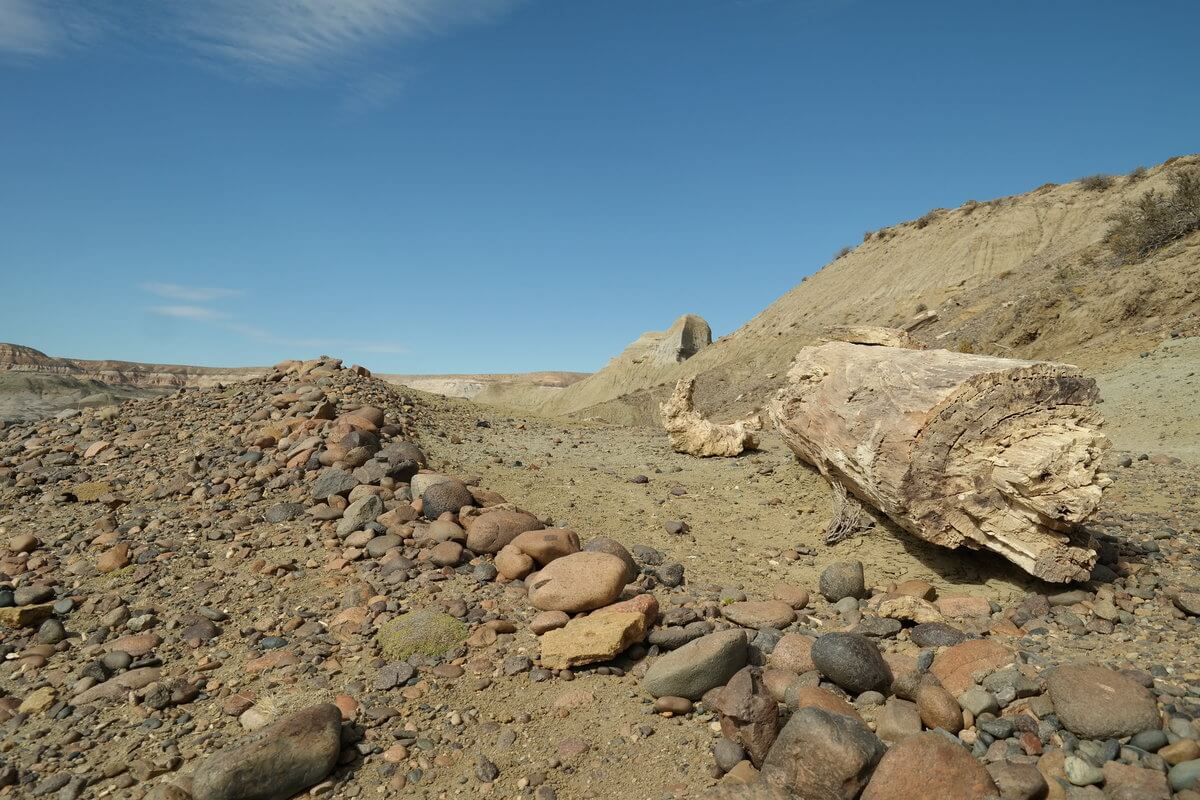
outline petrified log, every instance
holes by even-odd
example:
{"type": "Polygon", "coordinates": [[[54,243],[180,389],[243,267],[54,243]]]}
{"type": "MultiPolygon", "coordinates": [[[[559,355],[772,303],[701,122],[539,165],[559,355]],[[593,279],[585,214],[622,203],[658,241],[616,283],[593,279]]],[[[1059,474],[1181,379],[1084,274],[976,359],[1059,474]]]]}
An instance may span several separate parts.
{"type": "Polygon", "coordinates": [[[703,457],[716,456],[735,456],[758,445],[753,431],[759,430],[762,424],[757,415],[728,424],[714,423],[703,418],[693,407],[694,378],[680,379],[671,397],[660,405],[663,423],[673,449],[679,452],[703,457]]]}
{"type": "Polygon", "coordinates": [[[1074,367],[933,350],[927,351],[832,342],[801,350],[769,411],[786,444],[802,459],[816,466],[839,491],[852,494],[919,538],[946,547],[988,548],[1037,577],[1056,582],[1087,579],[1097,557],[1090,537],[1080,526],[1095,510],[1109,480],[1100,470],[1101,454],[1110,444],[1099,429],[1103,419],[1093,405],[1098,395],[1096,384],[1074,367]]]}

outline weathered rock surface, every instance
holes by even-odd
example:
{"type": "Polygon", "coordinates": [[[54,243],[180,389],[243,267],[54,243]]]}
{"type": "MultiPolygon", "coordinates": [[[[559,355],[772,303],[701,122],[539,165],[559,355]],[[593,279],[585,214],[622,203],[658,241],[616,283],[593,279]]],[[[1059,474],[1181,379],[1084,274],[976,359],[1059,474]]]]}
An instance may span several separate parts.
{"type": "Polygon", "coordinates": [[[1119,738],[1159,727],[1160,722],[1154,698],[1145,688],[1126,676],[1101,666],[1084,664],[1067,664],[1051,670],[1046,680],[1047,688],[1056,713],[1063,726],[1078,736],[1091,739],[1119,738]]]}
{"type": "Polygon", "coordinates": [[[557,670],[609,660],[645,637],[647,626],[645,615],[635,612],[616,612],[590,615],[572,620],[563,627],[549,630],[542,635],[540,661],[544,667],[557,670]]]}
{"type": "Polygon", "coordinates": [[[625,584],[625,564],[619,558],[605,553],[589,552],[577,552],[552,561],[528,581],[530,602],[537,608],[544,610],[559,610],[573,613],[596,609],[611,603],[619,597],[625,584]]]}
{"type": "Polygon", "coordinates": [[[807,800],[854,800],[865,785],[873,770],[884,754],[885,746],[860,720],[811,707],[797,711],[780,732],[762,766],[762,781],[769,786],[807,800]]]}
{"type": "Polygon", "coordinates": [[[340,750],[341,712],[334,704],[322,704],[299,711],[263,729],[227,750],[213,755],[197,766],[193,776],[191,792],[194,800],[284,800],[322,780],[335,766],[340,750]]]}
{"type": "Polygon", "coordinates": [[[728,457],[736,456],[757,446],[757,438],[754,432],[762,428],[761,420],[757,416],[727,424],[714,423],[704,418],[694,410],[693,399],[695,379],[680,379],[671,397],[660,406],[661,419],[672,447],[675,451],[701,457],[723,456],[728,457]]]}
{"type": "Polygon", "coordinates": [[[753,668],[747,667],[738,671],[720,692],[716,702],[716,709],[721,715],[721,729],[725,738],[735,742],[743,747],[753,765],[760,768],[776,736],[778,728],[778,707],[776,701],[766,691],[757,672],[753,668]]]}
{"type": "Polygon", "coordinates": [[[984,800],[997,794],[997,789],[988,771],[961,745],[939,733],[928,732],[906,738],[891,747],[879,763],[862,796],[862,800],[924,800],[935,797],[941,800],[984,800]]]}
{"type": "Polygon", "coordinates": [[[656,697],[670,695],[695,700],[711,689],[724,684],[747,663],[747,641],[744,633],[736,629],[714,633],[701,637],[659,657],[646,672],[643,685],[650,694],[656,697]]]}

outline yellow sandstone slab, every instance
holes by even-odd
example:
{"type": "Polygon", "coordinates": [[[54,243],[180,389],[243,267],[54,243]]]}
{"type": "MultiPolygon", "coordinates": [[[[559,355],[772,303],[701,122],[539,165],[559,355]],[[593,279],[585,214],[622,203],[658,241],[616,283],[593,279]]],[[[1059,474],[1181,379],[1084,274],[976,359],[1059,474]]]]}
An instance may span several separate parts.
{"type": "Polygon", "coordinates": [[[642,640],[646,634],[646,622],[644,614],[633,612],[618,612],[591,615],[574,619],[562,628],[548,632],[541,637],[541,662],[543,667],[556,670],[608,660],[621,653],[633,644],[642,640]]]}

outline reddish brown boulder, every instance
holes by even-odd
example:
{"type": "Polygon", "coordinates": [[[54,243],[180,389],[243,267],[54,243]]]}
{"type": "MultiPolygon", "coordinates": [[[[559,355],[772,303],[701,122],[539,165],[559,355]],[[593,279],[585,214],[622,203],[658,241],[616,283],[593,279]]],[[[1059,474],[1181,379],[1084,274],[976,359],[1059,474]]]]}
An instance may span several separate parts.
{"type": "Polygon", "coordinates": [[[553,561],[529,580],[529,598],[533,606],[542,610],[559,610],[571,613],[595,609],[610,604],[618,598],[625,584],[625,564],[616,556],[595,552],[578,552],[553,561]]]}
{"type": "Polygon", "coordinates": [[[768,660],[771,667],[800,674],[817,669],[811,658],[811,650],[816,638],[802,634],[785,634],[777,643],[768,660]]]}
{"type": "Polygon", "coordinates": [[[941,800],[984,800],[999,793],[987,769],[962,746],[941,733],[928,732],[905,738],[893,746],[878,764],[862,796],[862,800],[927,800],[932,797],[941,800]]]}
{"type": "Polygon", "coordinates": [[[754,766],[760,768],[778,732],[778,709],[776,701],[766,691],[759,676],[753,668],[745,667],[733,676],[720,693],[715,707],[721,715],[721,730],[725,738],[742,745],[754,766]]]}
{"type": "Polygon", "coordinates": [[[1015,654],[1009,649],[995,642],[985,639],[966,641],[948,648],[935,658],[930,670],[948,692],[956,698],[977,682],[977,677],[983,677],[1015,660],[1015,654]]]}
{"type": "Polygon", "coordinates": [[[520,534],[532,530],[541,530],[544,526],[534,515],[523,511],[502,509],[488,512],[472,519],[467,534],[467,548],[476,553],[497,553],[520,534]]]}
{"type": "Polygon", "coordinates": [[[763,763],[761,780],[770,787],[791,792],[794,797],[810,800],[852,800],[857,797],[885,750],[883,743],[860,720],[814,708],[804,708],[794,713],[780,733],[763,763]]]}

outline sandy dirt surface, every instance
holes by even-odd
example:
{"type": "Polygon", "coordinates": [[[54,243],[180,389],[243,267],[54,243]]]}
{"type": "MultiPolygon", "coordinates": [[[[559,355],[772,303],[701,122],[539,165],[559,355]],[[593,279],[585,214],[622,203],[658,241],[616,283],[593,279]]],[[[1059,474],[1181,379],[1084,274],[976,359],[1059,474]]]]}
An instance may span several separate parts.
{"type": "MultiPolygon", "coordinates": [[[[700,797],[714,783],[712,747],[719,739],[716,717],[708,707],[678,718],[655,714],[641,678],[655,655],[642,646],[612,661],[563,674],[535,668],[541,645],[528,626],[534,614],[523,586],[475,578],[486,557],[439,570],[429,564],[424,522],[407,532],[413,567],[402,582],[387,581],[380,560],[349,547],[311,513],[318,470],[293,472],[242,461],[264,439],[246,420],[278,408],[311,410],[324,395],[343,413],[377,402],[406,434],[417,437],[433,468],[469,479],[547,520],[573,527],[584,541],[607,534],[628,546],[649,545],[687,569],[684,586],[653,588],[665,611],[711,612],[715,622],[732,596],[769,599],[780,581],[809,589],[813,599],[796,626],[818,633],[857,625],[815,593],[819,571],[833,561],[862,560],[868,587],[924,578],[944,595],[977,595],[1009,607],[1029,591],[1052,594],[1064,588],[1036,583],[989,554],[953,554],[923,545],[884,526],[831,548],[820,543],[828,512],[827,489],[770,435],[760,451],[735,459],[696,459],[670,453],[664,436],[651,430],[510,416],[463,401],[418,394],[408,403],[382,384],[340,375],[323,389],[257,382],[124,405],[114,420],[92,415],[6,432],[0,539],[36,533],[33,553],[5,556],[18,585],[47,585],[64,605],[65,638],[48,645],[19,630],[4,633],[0,692],[22,703],[47,689],[54,704],[0,721],[0,754],[17,784],[5,797],[66,786],[137,800],[158,784],[206,768],[204,759],[243,739],[255,716],[269,718],[316,701],[338,699],[359,737],[317,793],[338,797],[492,797],[578,800],[700,797]],[[381,686],[380,627],[415,611],[442,610],[469,620],[476,633],[488,622],[511,621],[512,631],[454,651],[445,660],[419,660],[408,683],[381,686]],[[84,667],[121,637],[139,632],[154,634],[146,665],[163,671],[155,686],[199,686],[199,694],[177,703],[149,687],[118,702],[66,704],[84,667]],[[84,480],[106,482],[132,501],[110,513],[101,502],[80,500],[84,480]],[[187,634],[202,607],[225,615],[198,644],[187,634]],[[118,539],[130,543],[129,564],[108,573],[97,566],[118,539]],[[67,459],[103,436],[114,444],[99,456],[67,459]],[[297,516],[273,523],[268,514],[287,502],[301,506],[297,516]],[[687,535],[667,534],[664,521],[687,520],[687,535]]],[[[1113,471],[1114,483],[1094,527],[1112,541],[1111,563],[1127,574],[1154,575],[1154,582],[1125,584],[1147,598],[1118,598],[1129,613],[1114,626],[1092,615],[1100,585],[1023,631],[991,634],[1038,665],[1083,657],[1162,670],[1162,696],[1192,714],[1199,677],[1191,623],[1174,610],[1165,588],[1195,586],[1200,504],[1195,463],[1150,458],[1113,471]]],[[[903,636],[879,641],[885,653],[913,658],[918,648],[903,636]]],[[[959,623],[986,632],[1000,617],[959,623]]],[[[863,717],[874,719],[878,706],[861,705],[863,717]]]]}
{"type": "Polygon", "coordinates": [[[1121,368],[1097,376],[1103,402],[1101,408],[1105,416],[1107,433],[1121,449],[1143,453],[1161,452],[1200,462],[1200,337],[1187,337],[1170,340],[1121,368]]]}

